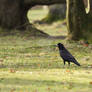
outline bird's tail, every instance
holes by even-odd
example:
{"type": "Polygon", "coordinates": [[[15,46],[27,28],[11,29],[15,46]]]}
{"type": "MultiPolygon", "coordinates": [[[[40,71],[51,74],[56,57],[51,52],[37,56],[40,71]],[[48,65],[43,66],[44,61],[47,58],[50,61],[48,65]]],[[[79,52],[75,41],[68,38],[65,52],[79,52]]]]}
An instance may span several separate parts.
{"type": "Polygon", "coordinates": [[[75,59],[74,63],[79,66],[81,66],[75,59]]]}

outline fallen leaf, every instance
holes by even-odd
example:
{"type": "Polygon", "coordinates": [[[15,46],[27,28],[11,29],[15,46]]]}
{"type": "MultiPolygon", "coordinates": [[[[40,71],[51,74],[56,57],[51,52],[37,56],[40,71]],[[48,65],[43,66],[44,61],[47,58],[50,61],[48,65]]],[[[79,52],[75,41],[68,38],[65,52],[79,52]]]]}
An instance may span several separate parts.
{"type": "Polygon", "coordinates": [[[5,60],[1,59],[0,58],[0,62],[3,62],[5,60]]]}
{"type": "Polygon", "coordinates": [[[91,73],[89,72],[85,72],[89,74],[91,73]]]}
{"type": "Polygon", "coordinates": [[[49,87],[46,89],[51,90],[49,87]]]}
{"type": "Polygon", "coordinates": [[[51,64],[48,64],[48,66],[51,66],[51,64]]]}
{"type": "Polygon", "coordinates": [[[92,81],[90,83],[92,86],[92,81]]]}
{"type": "Polygon", "coordinates": [[[66,70],[66,72],[70,72],[70,70],[66,70]]]}
{"type": "Polygon", "coordinates": [[[9,92],[13,92],[17,89],[11,89],[11,91],[9,92]]]}
{"type": "Polygon", "coordinates": [[[88,47],[88,44],[83,44],[83,46],[88,47]]]}
{"type": "Polygon", "coordinates": [[[26,57],[31,57],[31,54],[25,54],[26,57]]]}
{"type": "Polygon", "coordinates": [[[16,72],[15,69],[10,69],[10,73],[15,73],[16,72]]]}
{"type": "Polygon", "coordinates": [[[55,90],[54,92],[56,92],[55,90]]]}
{"type": "Polygon", "coordinates": [[[40,67],[40,64],[38,64],[38,67],[40,67]]]}
{"type": "Polygon", "coordinates": [[[14,48],[10,48],[13,50],[14,50],[14,48]]]}
{"type": "Polygon", "coordinates": [[[0,65],[2,65],[4,60],[2,59],[0,59],[0,65]]]}

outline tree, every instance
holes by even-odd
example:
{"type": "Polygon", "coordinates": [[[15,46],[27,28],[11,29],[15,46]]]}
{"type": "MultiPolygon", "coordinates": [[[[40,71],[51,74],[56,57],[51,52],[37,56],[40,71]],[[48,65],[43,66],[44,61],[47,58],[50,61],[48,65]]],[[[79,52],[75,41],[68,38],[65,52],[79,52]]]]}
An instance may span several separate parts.
{"type": "Polygon", "coordinates": [[[88,23],[86,23],[87,21],[86,22],[87,18],[87,17],[84,4],[83,1],[84,0],[67,0],[67,23],[68,33],[68,37],[69,39],[78,40],[83,37],[83,33],[86,25],[84,25],[88,23]]]}
{"type": "Polygon", "coordinates": [[[25,30],[28,25],[30,24],[28,18],[27,17],[27,13],[29,9],[36,5],[48,5],[56,3],[63,3],[66,1],[64,0],[0,0],[0,26],[1,28],[14,29],[18,29],[25,30]]]}
{"type": "Polygon", "coordinates": [[[83,39],[88,40],[92,42],[92,30],[91,32],[92,26],[92,0],[71,0],[67,0],[67,21],[68,35],[68,39],[78,40],[83,39]],[[90,11],[87,13],[86,14],[85,7],[89,6],[87,5],[90,4],[90,11]],[[89,3],[87,2],[89,1],[89,3]]]}
{"type": "MultiPolygon", "coordinates": [[[[30,25],[29,21],[27,17],[27,13],[29,9],[36,5],[44,5],[59,4],[66,3],[66,0],[0,0],[0,26],[1,28],[12,29],[17,29],[26,30],[27,27],[30,26],[29,28],[32,30],[33,29],[35,29],[35,27],[31,25],[30,25]]],[[[84,38],[88,39],[89,35],[92,34],[92,32],[90,31],[92,28],[92,0],[90,0],[90,12],[87,14],[86,14],[84,2],[85,1],[86,4],[86,0],[71,0],[67,0],[67,23],[68,33],[69,31],[68,35],[69,39],[78,40],[82,38],[84,38]]],[[[90,36],[91,37],[92,39],[92,36],[90,36]]]]}
{"type": "Polygon", "coordinates": [[[48,23],[52,23],[54,21],[65,19],[66,15],[66,4],[65,3],[63,4],[58,4],[50,5],[49,7],[49,11],[47,15],[43,20],[42,18],[42,21],[48,23]]]}
{"type": "Polygon", "coordinates": [[[92,0],[90,0],[90,12],[88,13],[89,19],[89,21],[92,25],[92,0]]]}

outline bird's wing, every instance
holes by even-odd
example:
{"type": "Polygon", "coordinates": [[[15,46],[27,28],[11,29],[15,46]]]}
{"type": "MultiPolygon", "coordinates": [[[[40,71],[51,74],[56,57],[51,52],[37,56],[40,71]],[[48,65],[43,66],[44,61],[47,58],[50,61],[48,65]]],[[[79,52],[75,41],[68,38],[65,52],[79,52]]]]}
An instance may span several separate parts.
{"type": "Polygon", "coordinates": [[[61,51],[61,57],[62,57],[66,60],[72,61],[70,60],[75,59],[73,55],[72,57],[72,54],[68,51],[65,49],[61,51]]]}
{"type": "Polygon", "coordinates": [[[78,61],[73,57],[75,56],[72,56],[69,52],[66,54],[67,60],[66,61],[72,62],[79,66],[81,65],[78,63],[78,61]]]}
{"type": "Polygon", "coordinates": [[[80,66],[80,65],[74,57],[75,56],[71,56],[73,55],[68,51],[65,49],[61,50],[60,49],[60,53],[61,57],[65,60],[64,61],[72,62],[79,66],[80,66]]]}

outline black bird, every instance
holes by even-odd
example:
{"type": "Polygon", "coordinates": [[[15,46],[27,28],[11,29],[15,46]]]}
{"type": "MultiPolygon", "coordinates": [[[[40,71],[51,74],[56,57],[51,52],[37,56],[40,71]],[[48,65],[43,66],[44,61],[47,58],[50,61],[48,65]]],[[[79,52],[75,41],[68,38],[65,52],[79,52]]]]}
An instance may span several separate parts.
{"type": "Polygon", "coordinates": [[[81,65],[77,62],[77,61],[70,53],[64,46],[63,44],[59,43],[58,42],[59,53],[60,51],[60,55],[62,58],[65,66],[65,62],[68,62],[69,66],[71,61],[72,62],[79,66],[81,65]]]}

